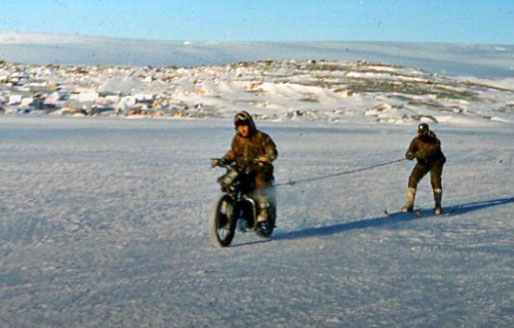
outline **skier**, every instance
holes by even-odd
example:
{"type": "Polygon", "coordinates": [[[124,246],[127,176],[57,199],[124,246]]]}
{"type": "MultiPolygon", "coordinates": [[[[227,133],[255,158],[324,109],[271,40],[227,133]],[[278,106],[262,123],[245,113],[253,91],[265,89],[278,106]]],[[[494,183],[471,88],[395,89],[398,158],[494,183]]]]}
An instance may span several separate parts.
{"type": "Polygon", "coordinates": [[[275,145],[272,139],[267,134],[262,132],[257,129],[253,119],[249,113],[245,111],[241,111],[235,115],[234,122],[236,133],[232,141],[232,145],[230,150],[225,156],[220,159],[213,159],[211,163],[212,167],[225,163],[234,161],[239,168],[251,177],[255,184],[255,190],[252,197],[256,200],[258,210],[257,221],[261,226],[267,224],[267,209],[269,205],[269,201],[268,188],[273,180],[273,167],[272,163],[277,157],[278,153],[275,145]]]}
{"type": "Polygon", "coordinates": [[[417,186],[420,180],[430,171],[431,181],[435,204],[434,211],[434,215],[439,215],[442,211],[441,203],[442,195],[442,185],[441,181],[443,166],[447,160],[442,152],[440,140],[436,136],[434,132],[430,130],[428,124],[423,123],[418,125],[418,136],[412,140],[405,156],[409,160],[416,158],[417,162],[409,178],[408,184],[406,204],[401,208],[401,212],[410,212],[413,210],[416,191],[417,186]]]}

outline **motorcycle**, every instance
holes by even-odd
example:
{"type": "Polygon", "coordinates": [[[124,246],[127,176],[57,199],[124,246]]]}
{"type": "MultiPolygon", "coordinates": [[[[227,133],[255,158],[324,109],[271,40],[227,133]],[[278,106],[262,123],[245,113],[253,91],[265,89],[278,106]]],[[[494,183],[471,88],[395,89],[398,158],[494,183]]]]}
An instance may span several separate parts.
{"type": "MultiPolygon", "coordinates": [[[[258,207],[256,201],[252,196],[252,192],[255,190],[254,179],[244,168],[239,168],[234,162],[226,163],[220,161],[218,166],[226,169],[226,173],[218,179],[223,194],[218,201],[216,205],[214,215],[211,216],[209,223],[209,233],[214,245],[218,247],[229,247],[235,235],[236,229],[241,232],[255,232],[260,238],[270,238],[275,227],[276,215],[276,202],[274,197],[268,197],[267,220],[264,225],[257,222],[258,207]]],[[[267,190],[272,191],[272,182],[267,190]]],[[[269,194],[274,195],[271,191],[269,194]]]]}

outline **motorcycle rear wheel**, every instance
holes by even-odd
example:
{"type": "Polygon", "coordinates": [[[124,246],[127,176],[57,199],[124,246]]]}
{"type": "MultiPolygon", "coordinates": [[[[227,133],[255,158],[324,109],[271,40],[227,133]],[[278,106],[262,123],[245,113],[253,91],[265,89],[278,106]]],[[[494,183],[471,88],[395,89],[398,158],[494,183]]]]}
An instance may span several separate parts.
{"type": "Polygon", "coordinates": [[[214,214],[211,217],[209,221],[209,234],[212,242],[214,246],[219,247],[226,247],[230,246],[234,236],[235,232],[235,220],[232,219],[230,211],[227,211],[227,207],[232,206],[232,198],[228,195],[223,195],[218,202],[216,206],[214,214]]]}

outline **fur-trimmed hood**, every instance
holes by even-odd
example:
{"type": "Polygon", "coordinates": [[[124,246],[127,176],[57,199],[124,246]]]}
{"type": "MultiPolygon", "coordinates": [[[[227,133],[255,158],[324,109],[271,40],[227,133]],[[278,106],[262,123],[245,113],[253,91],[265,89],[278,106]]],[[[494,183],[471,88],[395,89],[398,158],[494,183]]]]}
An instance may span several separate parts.
{"type": "Polygon", "coordinates": [[[249,136],[250,137],[256,133],[257,131],[256,125],[252,117],[249,113],[245,111],[242,111],[237,113],[234,117],[234,128],[236,129],[236,133],[239,134],[237,131],[237,125],[241,122],[246,122],[250,129],[249,136]]]}

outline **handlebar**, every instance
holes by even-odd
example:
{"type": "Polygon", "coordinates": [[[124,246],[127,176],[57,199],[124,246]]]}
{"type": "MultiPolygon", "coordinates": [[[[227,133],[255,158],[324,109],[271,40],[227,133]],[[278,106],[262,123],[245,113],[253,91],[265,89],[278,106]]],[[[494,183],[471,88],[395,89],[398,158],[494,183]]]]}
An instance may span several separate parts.
{"type": "Polygon", "coordinates": [[[216,167],[216,166],[224,168],[233,167],[235,166],[235,162],[234,161],[230,161],[228,162],[222,158],[211,158],[211,165],[212,167],[216,167]]]}
{"type": "MultiPolygon", "coordinates": [[[[216,166],[224,168],[229,168],[229,167],[233,168],[237,168],[238,166],[235,161],[228,161],[228,163],[225,159],[221,158],[211,158],[211,166],[214,167],[216,166]]],[[[259,158],[254,158],[252,161],[253,164],[269,164],[269,162],[260,160],[259,158]]]]}

